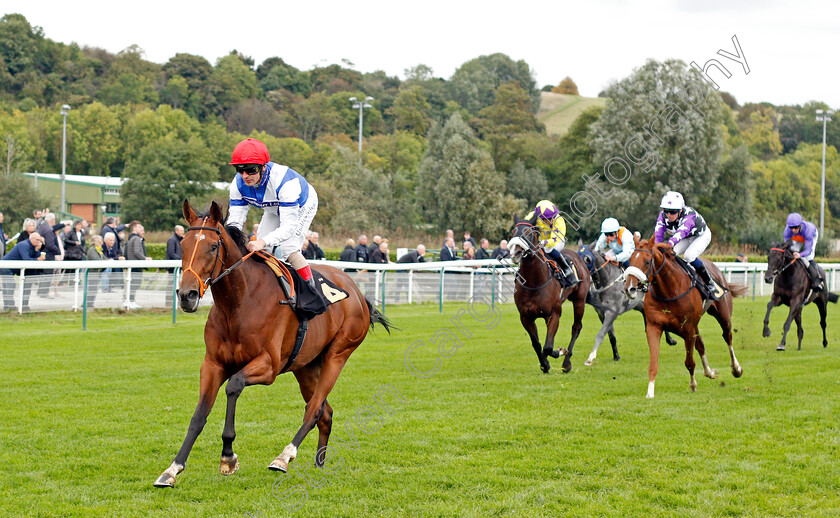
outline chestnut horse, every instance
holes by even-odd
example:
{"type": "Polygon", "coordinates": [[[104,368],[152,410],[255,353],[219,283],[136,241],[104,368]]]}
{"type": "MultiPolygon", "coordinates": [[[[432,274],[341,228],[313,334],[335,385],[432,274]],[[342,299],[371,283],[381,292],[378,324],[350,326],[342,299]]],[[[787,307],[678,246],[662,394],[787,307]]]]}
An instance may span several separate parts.
{"type": "Polygon", "coordinates": [[[672,247],[666,243],[655,244],[653,239],[641,241],[636,237],[636,250],[629,259],[630,267],[626,270],[625,291],[632,300],[641,291],[648,292],[644,299],[645,328],[650,352],[648,398],[654,398],[655,379],[658,371],[660,340],[662,332],[666,330],[678,335],[684,339],[686,351],[685,365],[690,375],[690,390],[696,391],[697,383],[694,375],[695,363],[693,356],[694,348],[699,352],[705,375],[710,378],[717,378],[717,370],[711,369],[705,354],[705,346],[698,327],[701,316],[707,311],[718,321],[729,349],[732,375],[737,378],[742,376],[743,371],[736,358],[732,344],[732,334],[731,317],[733,309],[732,297],[742,295],[747,287],[727,284],[720,270],[710,261],[701,259],[709,272],[719,284],[730,290],[717,301],[704,300],[691,277],[677,262],[672,247]]]}
{"type": "Polygon", "coordinates": [[[773,283],[774,290],[770,300],[767,305],[767,311],[764,321],[763,336],[768,338],[771,334],[769,327],[770,312],[773,308],[782,304],[790,306],[789,314],[784,324],[781,341],[776,350],[785,351],[786,336],[794,319],[797,325],[798,349],[800,351],[804,334],[801,319],[801,313],[804,306],[812,302],[818,307],[823,335],[823,347],[827,347],[826,328],[827,302],[837,303],[838,295],[829,292],[825,278],[825,272],[818,266],[825,288],[819,291],[812,291],[810,278],[802,262],[796,261],[790,247],[793,241],[789,240],[782,245],[774,243],[768,254],[768,268],[765,275],[765,283],[773,283]]]}
{"type": "Polygon", "coordinates": [[[578,284],[564,289],[554,275],[550,262],[539,245],[539,231],[535,228],[536,216],[529,221],[520,219],[515,215],[513,233],[508,245],[513,263],[519,265],[515,286],[514,298],[522,324],[529,336],[543,372],[547,373],[551,369],[547,357],[559,358],[561,354],[565,356],[562,368],[563,372],[569,372],[572,368],[571,360],[574,346],[580,332],[591,281],[587,267],[578,255],[572,252],[562,251],[568,262],[575,264],[581,280],[578,284]],[[563,302],[568,299],[573,302],[574,316],[571,339],[567,349],[554,350],[554,338],[559,326],[563,302]],[[539,317],[545,319],[547,327],[545,345],[541,346],[535,322],[539,317]]]}
{"type": "Polygon", "coordinates": [[[285,472],[307,433],[317,425],[320,432],[315,465],[323,466],[325,450],[331,431],[333,410],[326,400],[348,358],[377,321],[390,330],[390,324],[365,298],[351,279],[344,272],[329,266],[317,266],[317,272],[347,293],[348,297],[329,306],[326,312],[311,319],[300,352],[290,364],[298,330],[298,319],[290,307],[274,273],[263,261],[247,259],[246,238],[239,229],[224,226],[221,207],[213,202],[207,215],[197,214],[186,200],[182,210],[190,226],[181,242],[183,274],[178,293],[181,308],[188,312],[196,311],[201,297],[209,285],[214,299],[204,330],[206,353],[201,366],[199,400],[185,439],[173,462],[153,484],[159,487],[172,487],[184,467],[194,443],[204,426],[222,384],[226,381],[227,409],[223,433],[220,472],[225,475],[233,474],[240,465],[232,447],[235,437],[234,419],[237,399],[245,387],[258,384],[271,385],[279,374],[288,370],[294,373],[306,406],[303,423],[290,443],[268,468],[285,472]]]}

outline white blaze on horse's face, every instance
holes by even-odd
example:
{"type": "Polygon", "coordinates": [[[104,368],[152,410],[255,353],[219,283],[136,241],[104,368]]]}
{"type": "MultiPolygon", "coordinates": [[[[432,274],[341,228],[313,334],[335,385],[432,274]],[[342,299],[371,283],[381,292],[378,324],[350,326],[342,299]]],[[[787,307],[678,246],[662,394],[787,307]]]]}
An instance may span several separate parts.
{"type": "Polygon", "coordinates": [[[625,286],[625,292],[629,299],[634,299],[638,290],[638,284],[647,282],[647,275],[638,268],[634,266],[630,266],[625,270],[624,275],[626,277],[625,286]],[[635,284],[631,281],[634,277],[637,281],[635,284]]]}
{"type": "Polygon", "coordinates": [[[510,252],[511,259],[514,264],[518,264],[522,257],[523,252],[531,248],[529,244],[523,239],[519,236],[514,236],[516,237],[512,237],[508,244],[508,248],[510,252]]]}

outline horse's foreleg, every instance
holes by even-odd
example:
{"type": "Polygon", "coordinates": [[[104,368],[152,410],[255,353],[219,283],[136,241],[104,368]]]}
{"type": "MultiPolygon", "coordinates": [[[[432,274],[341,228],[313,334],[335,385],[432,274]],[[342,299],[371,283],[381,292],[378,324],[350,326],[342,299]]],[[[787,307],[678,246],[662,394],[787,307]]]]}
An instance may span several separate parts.
{"type": "Polygon", "coordinates": [[[298,430],[291,443],[286,446],[281,454],[269,465],[269,469],[286,472],[288,465],[297,455],[298,448],[306,436],[316,425],[325,413],[326,399],[334,386],[337,378],[351,353],[355,350],[356,346],[351,346],[336,354],[328,355],[324,360],[321,371],[311,398],[307,403],[302,426],[298,430]]]}
{"type": "Polygon", "coordinates": [[[543,355],[541,343],[540,344],[535,320],[531,320],[520,314],[520,320],[524,328],[528,334],[533,348],[538,357],[541,369],[545,373],[549,372],[550,368],[550,365],[545,355],[543,355]]]}
{"type": "Polygon", "coordinates": [[[599,313],[599,317],[602,323],[602,326],[596,336],[594,348],[587,359],[584,363],[586,366],[591,366],[597,357],[597,352],[605,337],[609,335],[615,360],[619,359],[613,327],[617,314],[613,312],[609,312],[603,315],[599,313]]]}
{"type": "Polygon", "coordinates": [[[250,362],[242,369],[230,378],[226,386],[227,403],[225,423],[222,435],[223,446],[220,463],[220,472],[224,475],[230,475],[236,472],[239,467],[238,457],[233,452],[232,445],[235,439],[235,416],[236,402],[243,389],[247,386],[258,384],[270,385],[277,378],[272,365],[271,357],[265,352],[250,362]]]}
{"type": "Polygon", "coordinates": [[[776,347],[778,351],[784,351],[786,343],[786,336],[795,317],[796,312],[798,307],[801,306],[802,302],[801,298],[799,298],[790,300],[790,310],[788,315],[783,326],[783,333],[780,345],[776,347]]]}
{"type": "Polygon", "coordinates": [[[157,487],[173,487],[176,481],[176,477],[184,468],[187,459],[195,441],[205,425],[208,416],[213,406],[219,390],[225,378],[224,371],[221,366],[205,358],[202,364],[200,372],[200,395],[198,404],[189,425],[186,437],[180,449],[170,467],[165,470],[153,484],[157,487]]]}
{"type": "Polygon", "coordinates": [[[660,342],[662,331],[660,327],[650,324],[646,324],[646,334],[650,352],[649,373],[649,383],[646,396],[648,398],[654,398],[655,386],[655,379],[658,372],[658,366],[660,342]]]}
{"type": "Polygon", "coordinates": [[[561,352],[555,350],[554,345],[555,336],[559,325],[559,315],[553,314],[546,319],[546,340],[542,350],[543,356],[547,357],[550,356],[554,358],[559,358],[561,352]]]}
{"type": "Polygon", "coordinates": [[[771,331],[769,327],[769,321],[771,310],[781,303],[781,299],[775,295],[775,292],[771,297],[771,298],[767,305],[767,309],[766,314],[764,320],[763,337],[768,337],[771,335],[771,331]]]}
{"type": "Polygon", "coordinates": [[[573,355],[573,348],[582,328],[582,321],[585,310],[585,298],[581,297],[581,298],[573,302],[574,319],[571,331],[571,339],[568,347],[568,351],[565,356],[562,369],[564,373],[572,370],[571,358],[573,355]]]}

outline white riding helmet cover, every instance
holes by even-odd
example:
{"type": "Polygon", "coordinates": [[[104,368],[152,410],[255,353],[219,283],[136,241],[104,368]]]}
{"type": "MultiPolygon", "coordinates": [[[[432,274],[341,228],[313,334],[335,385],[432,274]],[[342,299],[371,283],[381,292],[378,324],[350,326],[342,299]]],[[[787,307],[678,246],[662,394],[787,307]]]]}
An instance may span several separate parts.
{"type": "Polygon", "coordinates": [[[664,209],[668,209],[681,210],[685,208],[685,203],[682,195],[678,192],[672,191],[668,191],[664,196],[661,201],[660,208],[664,209]]]}
{"type": "Polygon", "coordinates": [[[617,219],[611,217],[606,219],[602,222],[601,229],[601,233],[609,233],[616,232],[620,229],[620,225],[617,219]]]}

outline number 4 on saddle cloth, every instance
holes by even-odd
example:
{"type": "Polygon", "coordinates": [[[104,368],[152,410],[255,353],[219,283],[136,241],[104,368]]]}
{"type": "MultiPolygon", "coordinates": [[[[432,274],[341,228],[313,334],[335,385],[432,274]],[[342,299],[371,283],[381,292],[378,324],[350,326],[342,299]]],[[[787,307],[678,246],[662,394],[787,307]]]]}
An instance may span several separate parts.
{"type": "Polygon", "coordinates": [[[287,298],[280,304],[289,304],[298,317],[302,321],[311,319],[327,310],[329,305],[340,301],[348,297],[348,293],[337,286],[322,276],[318,271],[313,268],[312,273],[316,284],[320,289],[322,293],[315,293],[293,268],[288,267],[274,256],[263,251],[259,251],[254,254],[263,259],[276,275],[279,283],[287,298]]]}

